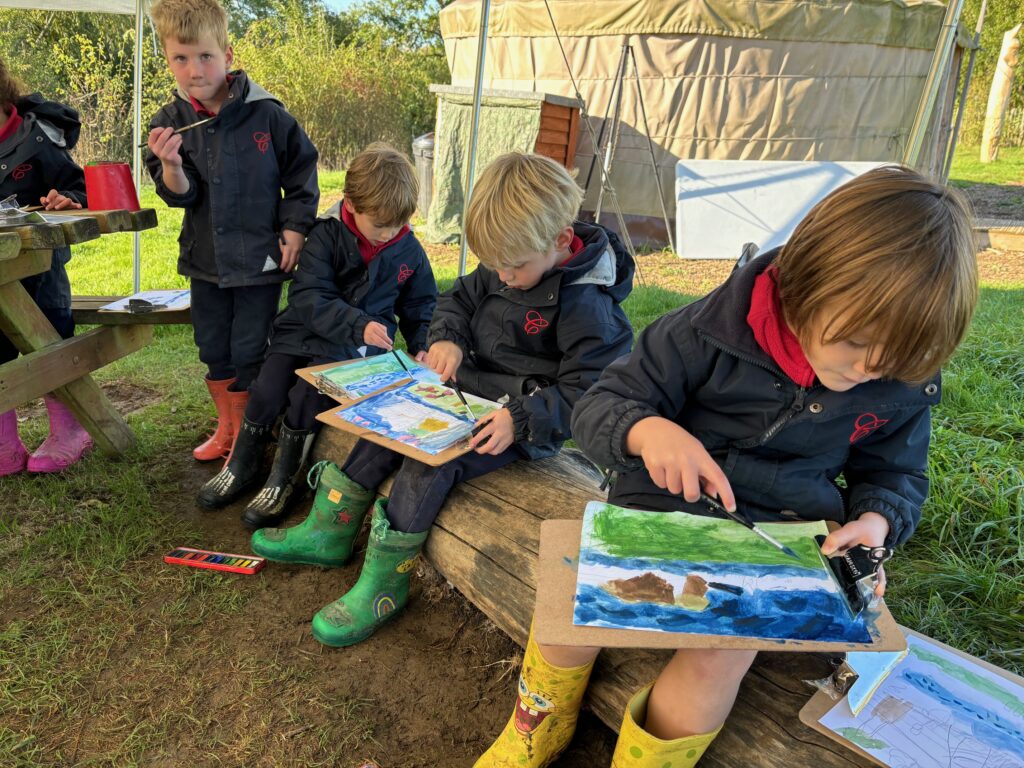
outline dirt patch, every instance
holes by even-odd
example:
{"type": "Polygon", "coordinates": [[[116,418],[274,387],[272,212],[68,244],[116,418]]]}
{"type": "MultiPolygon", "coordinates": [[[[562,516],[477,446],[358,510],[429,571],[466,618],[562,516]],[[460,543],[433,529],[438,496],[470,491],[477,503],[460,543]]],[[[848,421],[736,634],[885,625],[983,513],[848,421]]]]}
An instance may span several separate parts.
{"type": "Polygon", "coordinates": [[[1024,181],[1008,183],[1004,185],[988,184],[972,184],[959,187],[966,195],[974,208],[976,218],[981,219],[1014,220],[1019,221],[1024,219],[1024,181]]]}
{"type": "MultiPolygon", "coordinates": [[[[101,384],[101,389],[121,415],[125,416],[159,402],[163,399],[163,395],[155,390],[121,380],[111,380],[101,384]]],[[[17,409],[19,422],[44,417],[46,412],[44,402],[41,398],[17,409]]]]}

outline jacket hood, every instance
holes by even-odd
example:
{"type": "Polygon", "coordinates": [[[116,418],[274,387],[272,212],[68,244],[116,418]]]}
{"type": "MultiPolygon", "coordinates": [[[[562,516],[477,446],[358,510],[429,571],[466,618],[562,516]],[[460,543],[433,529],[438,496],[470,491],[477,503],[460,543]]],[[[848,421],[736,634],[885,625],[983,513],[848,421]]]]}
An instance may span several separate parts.
{"type": "MultiPolygon", "coordinates": [[[[243,70],[236,70],[228,73],[232,78],[229,84],[229,101],[247,103],[263,100],[271,100],[282,106],[282,102],[249,78],[243,70]]],[[[187,103],[192,104],[189,95],[178,85],[175,90],[175,95],[187,103]]],[[[221,111],[230,103],[226,101],[221,111]]]]}
{"type": "Polygon", "coordinates": [[[52,142],[69,150],[76,145],[79,137],[81,125],[78,112],[72,108],[56,102],[47,101],[38,93],[33,93],[18,100],[15,105],[22,118],[29,122],[32,116],[52,142]]]}
{"type": "Polygon", "coordinates": [[[564,274],[562,281],[563,285],[590,283],[600,285],[618,302],[624,301],[631,291],[635,264],[633,259],[621,244],[615,234],[598,226],[577,222],[573,226],[575,234],[583,241],[584,246],[568,266],[561,268],[564,274]]]}
{"type": "Polygon", "coordinates": [[[758,361],[774,370],[779,368],[757,343],[752,330],[747,322],[756,278],[771,265],[780,250],[776,247],[752,260],[742,267],[733,271],[723,284],[693,305],[695,311],[691,321],[694,328],[713,338],[719,346],[730,350],[739,356],[758,361]]]}

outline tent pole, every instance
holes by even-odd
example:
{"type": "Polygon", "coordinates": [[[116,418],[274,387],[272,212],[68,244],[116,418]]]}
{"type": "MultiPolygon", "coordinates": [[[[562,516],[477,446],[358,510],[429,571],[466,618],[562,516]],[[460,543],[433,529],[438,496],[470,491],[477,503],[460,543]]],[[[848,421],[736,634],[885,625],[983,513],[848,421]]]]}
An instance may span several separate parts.
{"type": "Polygon", "coordinates": [[[481,4],[478,43],[477,63],[474,86],[469,155],[466,172],[465,191],[460,242],[459,270],[457,275],[462,276],[466,271],[467,253],[466,230],[466,208],[471,198],[475,177],[475,169],[482,87],[485,65],[485,58],[490,4],[490,0],[481,0],[481,4]]]}
{"type": "MultiPolygon", "coordinates": [[[[142,71],[142,44],[144,13],[144,0],[136,0],[136,13],[133,88],[133,130],[132,134],[133,158],[133,179],[137,191],[141,196],[141,181],[142,151],[138,145],[142,142],[141,129],[142,71]]],[[[140,234],[137,230],[133,235],[133,293],[139,293],[141,280],[140,234]]]]}
{"type": "Polygon", "coordinates": [[[988,0],[982,0],[973,40],[973,46],[970,52],[954,126],[947,150],[941,178],[943,183],[947,182],[960,131],[977,52],[980,44],[980,39],[986,14],[988,0]]]}

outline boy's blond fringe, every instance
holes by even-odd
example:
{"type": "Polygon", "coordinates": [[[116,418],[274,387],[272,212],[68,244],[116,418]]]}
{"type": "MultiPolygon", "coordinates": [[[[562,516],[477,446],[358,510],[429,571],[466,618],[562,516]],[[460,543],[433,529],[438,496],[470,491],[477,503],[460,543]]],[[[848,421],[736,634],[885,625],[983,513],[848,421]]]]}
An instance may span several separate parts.
{"type": "Polygon", "coordinates": [[[213,37],[222,52],[226,52],[228,47],[228,20],[226,12],[217,0],[156,0],[151,7],[150,15],[162,44],[166,45],[167,39],[174,39],[183,44],[195,44],[203,37],[213,37]]]}

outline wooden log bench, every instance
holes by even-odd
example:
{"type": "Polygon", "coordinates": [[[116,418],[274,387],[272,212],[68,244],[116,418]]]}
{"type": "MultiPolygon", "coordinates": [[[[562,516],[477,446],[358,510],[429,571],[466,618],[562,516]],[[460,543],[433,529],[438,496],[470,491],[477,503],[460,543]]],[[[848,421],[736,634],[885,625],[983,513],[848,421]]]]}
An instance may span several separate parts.
{"type": "MultiPolygon", "coordinates": [[[[579,451],[565,450],[558,456],[535,462],[520,462],[454,488],[425,545],[424,554],[433,567],[520,646],[525,645],[533,610],[540,521],[547,519],[581,518],[586,502],[605,498],[598,489],[602,475],[579,451]]],[[[831,669],[824,655],[804,653],[761,653],[741,687],[737,703],[723,731],[700,763],[704,768],[848,768],[874,765],[799,722],[798,712],[815,690],[802,681],[826,677],[831,669]]],[[[611,648],[600,654],[588,691],[587,704],[602,721],[617,732],[626,703],[632,694],[655,678],[671,652],[611,648]]],[[[351,435],[325,427],[316,441],[314,456],[342,464],[355,440],[351,435]]]]}

